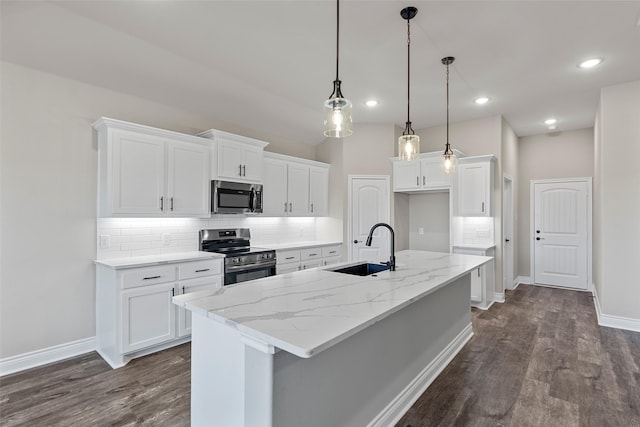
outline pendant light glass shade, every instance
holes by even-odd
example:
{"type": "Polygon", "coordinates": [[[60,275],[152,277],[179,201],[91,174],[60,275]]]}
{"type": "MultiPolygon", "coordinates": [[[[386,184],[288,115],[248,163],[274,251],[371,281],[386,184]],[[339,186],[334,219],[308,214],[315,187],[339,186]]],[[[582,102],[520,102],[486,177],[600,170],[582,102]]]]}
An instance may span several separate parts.
{"type": "Polygon", "coordinates": [[[420,139],[418,135],[412,134],[407,135],[403,135],[398,138],[398,157],[402,160],[414,160],[420,153],[420,139]]]}
{"type": "Polygon", "coordinates": [[[324,103],[324,135],[327,137],[333,137],[337,138],[350,136],[353,132],[352,127],[352,103],[347,99],[343,97],[341,90],[341,82],[338,77],[339,65],[339,0],[337,0],[336,5],[337,16],[336,23],[336,77],[334,81],[334,86],[333,91],[329,98],[324,103]]]}
{"type": "Polygon", "coordinates": [[[420,140],[419,136],[415,134],[411,126],[410,115],[410,29],[410,21],[417,13],[417,8],[413,7],[408,7],[401,10],[401,17],[407,21],[407,119],[405,128],[402,135],[398,139],[398,157],[402,160],[406,160],[408,161],[416,159],[420,152],[420,140]]]}
{"type": "Polygon", "coordinates": [[[448,174],[455,172],[457,163],[457,158],[450,146],[449,139],[449,65],[454,62],[455,58],[453,57],[444,57],[441,61],[446,67],[446,143],[444,152],[441,161],[441,171],[448,174]]]}

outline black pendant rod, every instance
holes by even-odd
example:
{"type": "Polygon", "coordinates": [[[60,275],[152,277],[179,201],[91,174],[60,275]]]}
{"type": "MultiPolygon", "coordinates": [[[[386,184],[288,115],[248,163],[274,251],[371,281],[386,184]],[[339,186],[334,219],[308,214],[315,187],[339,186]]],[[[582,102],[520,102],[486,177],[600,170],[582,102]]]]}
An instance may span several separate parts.
{"type": "Polygon", "coordinates": [[[336,81],[339,81],[338,70],[339,72],[339,0],[337,0],[336,17],[337,15],[336,38],[336,81]]]}
{"type": "Polygon", "coordinates": [[[444,57],[441,61],[446,67],[446,139],[445,154],[449,154],[450,150],[449,137],[449,65],[455,61],[455,57],[444,57]]]}
{"type": "Polygon", "coordinates": [[[416,16],[417,12],[417,8],[413,7],[407,7],[402,9],[400,13],[403,19],[407,20],[407,120],[405,128],[403,135],[413,135],[414,132],[411,126],[410,117],[410,45],[411,41],[410,36],[410,20],[416,16]]]}

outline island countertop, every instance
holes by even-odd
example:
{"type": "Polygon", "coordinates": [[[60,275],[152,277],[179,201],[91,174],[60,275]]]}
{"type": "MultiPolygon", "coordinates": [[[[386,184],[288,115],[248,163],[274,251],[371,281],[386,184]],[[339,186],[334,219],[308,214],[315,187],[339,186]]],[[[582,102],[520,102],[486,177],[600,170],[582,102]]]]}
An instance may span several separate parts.
{"type": "Polygon", "coordinates": [[[303,358],[309,358],[366,328],[417,300],[422,298],[493,259],[489,257],[469,255],[407,250],[396,253],[397,271],[384,271],[372,276],[357,276],[330,271],[342,265],[352,265],[358,262],[351,262],[264,278],[212,290],[177,296],[173,298],[175,304],[236,329],[241,333],[257,341],[286,351],[303,358]]]}

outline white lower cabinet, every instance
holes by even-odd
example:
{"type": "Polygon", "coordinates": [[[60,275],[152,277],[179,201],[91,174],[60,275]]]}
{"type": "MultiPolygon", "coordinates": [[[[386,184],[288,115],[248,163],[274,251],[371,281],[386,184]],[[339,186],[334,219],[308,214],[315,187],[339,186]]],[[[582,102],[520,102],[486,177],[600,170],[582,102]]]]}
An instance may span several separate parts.
{"type": "Polygon", "coordinates": [[[340,262],[341,258],[341,245],[332,245],[324,246],[320,245],[309,248],[299,249],[276,250],[276,274],[283,274],[332,264],[340,262]]]}
{"type": "MultiPolygon", "coordinates": [[[[472,306],[485,310],[489,308],[494,301],[495,285],[495,271],[494,262],[493,260],[471,271],[471,293],[470,297],[472,306]]],[[[495,251],[493,247],[485,249],[481,248],[458,247],[454,246],[453,253],[494,257],[495,251]]]]}
{"type": "Polygon", "coordinates": [[[172,296],[222,287],[222,259],[210,259],[200,261],[178,262],[152,266],[115,269],[104,265],[97,264],[96,328],[97,352],[114,368],[122,367],[133,358],[176,345],[188,341],[191,330],[191,313],[172,304],[172,296]]]}

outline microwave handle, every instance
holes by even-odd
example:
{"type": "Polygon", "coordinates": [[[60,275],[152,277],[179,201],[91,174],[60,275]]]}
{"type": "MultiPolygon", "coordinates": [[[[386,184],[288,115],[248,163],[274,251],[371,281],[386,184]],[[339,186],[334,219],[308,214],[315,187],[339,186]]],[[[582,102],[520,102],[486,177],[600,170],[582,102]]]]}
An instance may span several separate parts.
{"type": "Polygon", "coordinates": [[[254,212],[256,209],[257,192],[256,191],[253,187],[251,190],[251,195],[249,203],[249,208],[251,212],[254,212]]]}

